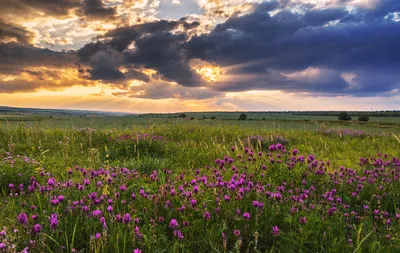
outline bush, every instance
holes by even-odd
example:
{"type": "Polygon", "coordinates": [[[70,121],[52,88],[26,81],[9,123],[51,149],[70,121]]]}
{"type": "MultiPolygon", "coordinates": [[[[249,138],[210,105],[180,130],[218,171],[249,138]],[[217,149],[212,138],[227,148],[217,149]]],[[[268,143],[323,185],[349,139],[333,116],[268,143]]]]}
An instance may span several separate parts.
{"type": "Polygon", "coordinates": [[[241,115],[240,113],[239,120],[246,120],[247,119],[247,115],[243,113],[241,115]]]}
{"type": "Polygon", "coordinates": [[[186,114],[183,113],[179,115],[179,118],[186,118],[186,114]]]}
{"type": "Polygon", "coordinates": [[[366,115],[362,115],[358,117],[358,121],[363,122],[368,122],[369,121],[369,117],[366,115]]]}
{"type": "Polygon", "coordinates": [[[338,119],[344,121],[348,121],[352,120],[351,116],[347,114],[349,113],[346,112],[341,112],[340,114],[339,112],[338,119]]]}

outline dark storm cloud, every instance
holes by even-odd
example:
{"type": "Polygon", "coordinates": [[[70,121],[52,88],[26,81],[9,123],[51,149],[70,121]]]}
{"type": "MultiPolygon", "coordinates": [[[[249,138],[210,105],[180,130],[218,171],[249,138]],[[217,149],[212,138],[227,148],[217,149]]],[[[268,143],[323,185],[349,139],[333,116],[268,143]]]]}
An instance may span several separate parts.
{"type": "Polygon", "coordinates": [[[72,52],[58,52],[47,49],[38,48],[30,45],[22,45],[18,43],[14,42],[8,43],[0,43],[0,73],[7,74],[16,74],[22,71],[26,67],[45,66],[62,67],[73,66],[76,61],[75,53],[71,51],[72,52]]]}
{"type": "MultiPolygon", "coordinates": [[[[117,52],[108,45],[101,42],[94,43],[90,43],[86,45],[77,52],[77,55],[80,62],[91,67],[85,71],[89,74],[88,78],[95,80],[106,80],[108,81],[121,79],[125,78],[124,74],[117,68],[121,66],[123,59],[121,53],[117,52]]],[[[81,72],[84,73],[84,71],[81,72]]]]}
{"type": "Polygon", "coordinates": [[[240,73],[245,74],[260,75],[247,82],[236,82],[215,85],[217,90],[232,91],[258,89],[317,92],[333,94],[370,95],[391,91],[399,88],[400,72],[400,23],[384,17],[391,11],[399,10],[399,1],[388,1],[379,5],[373,10],[364,10],[360,9],[354,13],[349,13],[343,8],[309,9],[304,13],[295,13],[283,10],[272,16],[268,12],[257,10],[251,14],[239,16],[233,16],[209,33],[192,38],[186,45],[190,58],[198,58],[225,66],[257,62],[254,66],[231,70],[230,74],[240,73]],[[289,79],[285,76],[278,77],[281,72],[288,73],[304,70],[311,67],[326,70],[334,70],[335,74],[328,77],[321,76],[309,81],[289,79]],[[353,72],[356,76],[352,84],[347,83],[341,76],[340,72],[353,72]]]}
{"type": "Polygon", "coordinates": [[[132,26],[128,27],[123,27],[112,30],[106,33],[102,38],[111,38],[110,45],[114,48],[119,51],[125,50],[131,43],[139,38],[143,35],[147,34],[151,34],[163,32],[168,32],[172,30],[177,28],[182,25],[186,29],[192,29],[198,26],[200,24],[197,22],[188,22],[184,19],[177,21],[173,21],[163,20],[146,23],[132,26]]]}
{"type": "Polygon", "coordinates": [[[84,0],[84,2],[82,10],[83,14],[89,18],[96,19],[106,19],[112,17],[116,14],[116,12],[115,8],[106,8],[102,0],[84,0]]]}
{"type": "Polygon", "coordinates": [[[38,12],[44,13],[44,14],[52,16],[65,16],[69,15],[70,11],[76,8],[81,6],[82,2],[81,0],[2,0],[0,3],[0,14],[5,16],[6,15],[17,15],[20,17],[33,17],[38,16],[38,12]]]}
{"type": "Polygon", "coordinates": [[[148,81],[148,77],[141,73],[133,70],[125,74],[118,69],[123,66],[127,66],[130,68],[149,68],[157,70],[165,80],[173,81],[186,86],[200,86],[203,82],[201,78],[190,68],[186,55],[186,51],[182,48],[182,44],[186,42],[189,38],[186,32],[171,32],[181,26],[186,30],[195,28],[200,24],[197,22],[188,22],[184,19],[177,21],[170,21],[164,20],[126,27],[122,27],[108,32],[99,38],[105,41],[87,44],[79,50],[77,54],[81,62],[91,67],[87,71],[90,75],[90,79],[103,80],[116,80],[128,78],[133,78],[144,81],[148,81]],[[129,50],[129,47],[133,42],[134,48],[129,50]]]}
{"type": "MultiPolygon", "coordinates": [[[[56,90],[62,88],[73,86],[76,83],[72,83],[68,80],[64,80],[61,75],[64,68],[75,68],[76,57],[74,51],[64,52],[58,52],[46,49],[38,48],[31,45],[24,45],[14,42],[8,43],[0,43],[0,75],[10,76],[14,79],[6,80],[0,79],[0,93],[32,92],[41,89],[56,90]],[[29,75],[28,79],[24,78],[29,75]]],[[[89,85],[85,82],[81,82],[80,85],[89,85]]]]}
{"type": "Polygon", "coordinates": [[[49,17],[50,16],[61,18],[74,14],[91,19],[107,19],[113,17],[116,13],[115,7],[111,8],[105,6],[102,0],[2,0],[0,3],[0,14],[4,16],[33,19],[37,17],[44,17],[38,13],[42,13],[49,17]]]}
{"type": "Polygon", "coordinates": [[[14,39],[20,43],[29,44],[32,40],[34,38],[34,34],[25,28],[15,24],[9,23],[6,22],[0,19],[0,41],[6,39],[14,39]]]}
{"type": "Polygon", "coordinates": [[[202,80],[190,67],[187,59],[185,50],[181,46],[189,37],[185,34],[180,33],[176,34],[173,34],[169,32],[155,32],[141,37],[135,41],[135,50],[129,50],[124,53],[125,61],[142,67],[155,69],[168,80],[173,81],[185,86],[199,86],[203,84],[202,80]]]}
{"type": "Polygon", "coordinates": [[[88,66],[90,68],[84,69],[79,65],[79,69],[82,76],[88,78],[92,80],[120,81],[128,79],[135,79],[145,81],[147,82],[149,79],[146,75],[134,69],[129,68],[128,72],[124,73],[118,69],[125,64],[124,61],[123,54],[120,52],[114,49],[109,45],[102,42],[98,42],[94,43],[90,43],[85,46],[76,52],[80,63],[88,66]]]}

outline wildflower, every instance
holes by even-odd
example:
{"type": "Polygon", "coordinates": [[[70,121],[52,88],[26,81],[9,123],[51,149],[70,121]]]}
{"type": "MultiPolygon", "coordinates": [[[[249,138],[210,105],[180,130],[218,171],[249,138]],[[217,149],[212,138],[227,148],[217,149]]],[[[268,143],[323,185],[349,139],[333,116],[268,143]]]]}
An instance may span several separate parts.
{"type": "Polygon", "coordinates": [[[211,214],[209,212],[205,212],[204,214],[204,218],[207,220],[209,220],[211,218],[211,214]]]}
{"type": "Polygon", "coordinates": [[[243,218],[247,220],[250,219],[251,215],[250,217],[250,213],[246,212],[243,214],[243,218]]]}
{"type": "Polygon", "coordinates": [[[307,222],[307,218],[305,217],[300,217],[299,220],[300,220],[300,224],[306,224],[307,222]]]}
{"type": "Polygon", "coordinates": [[[28,223],[28,215],[27,217],[26,213],[22,213],[18,215],[17,219],[20,224],[25,225],[28,223]]]}
{"type": "Polygon", "coordinates": [[[120,214],[117,214],[115,217],[118,222],[122,222],[122,218],[120,214]]]}
{"type": "Polygon", "coordinates": [[[51,205],[56,206],[61,202],[57,199],[52,199],[51,201],[51,205]]]}
{"type": "Polygon", "coordinates": [[[180,230],[175,230],[173,233],[175,237],[179,240],[183,240],[184,238],[184,237],[180,230]]]}
{"type": "Polygon", "coordinates": [[[56,182],[55,178],[50,178],[48,181],[48,185],[50,186],[54,186],[56,182]]]}
{"type": "Polygon", "coordinates": [[[135,253],[142,253],[142,250],[138,249],[136,249],[132,252],[135,253]]]}
{"type": "Polygon", "coordinates": [[[272,234],[275,236],[279,236],[280,232],[279,227],[277,226],[273,226],[272,229],[272,234]]]}
{"type": "Polygon", "coordinates": [[[49,219],[50,223],[50,227],[54,230],[58,225],[59,224],[58,215],[54,213],[53,215],[52,213],[49,219]]]}
{"type": "Polygon", "coordinates": [[[127,224],[131,221],[131,217],[129,213],[126,213],[123,218],[123,222],[126,224],[127,224]]]}
{"type": "Polygon", "coordinates": [[[95,210],[92,212],[92,216],[94,217],[98,217],[102,215],[102,211],[100,210],[95,210]]]}
{"type": "Polygon", "coordinates": [[[234,235],[237,237],[241,236],[240,235],[240,230],[234,230],[234,235]]]}
{"type": "Polygon", "coordinates": [[[172,219],[169,224],[169,227],[173,229],[175,229],[179,227],[179,224],[177,220],[176,219],[172,219]]]}
{"type": "Polygon", "coordinates": [[[127,187],[123,185],[121,186],[120,187],[121,192],[122,191],[126,191],[127,189],[127,187]]]}
{"type": "Polygon", "coordinates": [[[95,239],[99,239],[101,236],[101,234],[100,233],[96,233],[95,235],[95,239]]]}
{"type": "Polygon", "coordinates": [[[185,210],[185,206],[183,205],[179,208],[177,209],[181,212],[183,212],[185,210]]]}
{"type": "Polygon", "coordinates": [[[109,212],[112,212],[113,211],[113,207],[109,205],[107,208],[108,213],[109,212]]]}
{"type": "Polygon", "coordinates": [[[132,192],[131,196],[132,200],[135,200],[136,198],[136,196],[134,192],[132,192]]]}
{"type": "Polygon", "coordinates": [[[0,243],[0,250],[4,250],[6,247],[5,243],[0,243]]]}
{"type": "Polygon", "coordinates": [[[32,229],[33,234],[37,234],[42,230],[42,226],[39,224],[35,224],[32,229]]]}

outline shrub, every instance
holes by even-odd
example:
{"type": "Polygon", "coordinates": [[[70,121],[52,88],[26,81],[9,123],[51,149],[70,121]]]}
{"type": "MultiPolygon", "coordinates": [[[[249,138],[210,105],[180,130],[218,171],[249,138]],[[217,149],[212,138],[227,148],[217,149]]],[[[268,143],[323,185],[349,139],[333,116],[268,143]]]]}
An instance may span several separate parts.
{"type": "Polygon", "coordinates": [[[368,122],[369,121],[369,117],[366,115],[362,115],[358,117],[358,121],[363,122],[368,122]]]}
{"type": "Polygon", "coordinates": [[[239,120],[246,120],[247,119],[247,115],[245,113],[242,113],[241,115],[240,113],[239,120]]]}
{"type": "Polygon", "coordinates": [[[346,112],[341,112],[340,114],[339,112],[338,119],[344,121],[348,121],[352,120],[351,116],[346,112]]]}

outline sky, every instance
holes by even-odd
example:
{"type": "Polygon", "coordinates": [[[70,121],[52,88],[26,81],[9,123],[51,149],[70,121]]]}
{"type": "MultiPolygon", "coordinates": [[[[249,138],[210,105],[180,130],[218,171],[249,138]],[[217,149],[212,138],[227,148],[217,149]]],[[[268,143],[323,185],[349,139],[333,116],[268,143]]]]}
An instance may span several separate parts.
{"type": "Polygon", "coordinates": [[[140,113],[150,112],[223,111],[340,110],[400,110],[400,1],[396,0],[172,0],[1,0],[0,5],[0,105],[23,107],[60,108],[140,113]]]}

